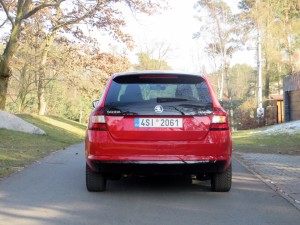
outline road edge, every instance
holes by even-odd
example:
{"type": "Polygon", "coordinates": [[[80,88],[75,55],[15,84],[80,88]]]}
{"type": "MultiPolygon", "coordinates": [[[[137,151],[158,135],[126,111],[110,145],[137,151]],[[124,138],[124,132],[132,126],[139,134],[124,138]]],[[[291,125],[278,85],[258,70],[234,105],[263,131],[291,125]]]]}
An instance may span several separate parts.
{"type": "Polygon", "coordinates": [[[233,156],[233,157],[237,162],[254,175],[260,180],[273,190],[276,194],[277,193],[292,205],[297,209],[300,211],[300,205],[296,202],[294,198],[291,197],[288,193],[283,190],[279,188],[274,184],[269,181],[263,177],[255,171],[248,165],[247,166],[247,161],[240,156],[239,153],[235,152],[233,156]]]}

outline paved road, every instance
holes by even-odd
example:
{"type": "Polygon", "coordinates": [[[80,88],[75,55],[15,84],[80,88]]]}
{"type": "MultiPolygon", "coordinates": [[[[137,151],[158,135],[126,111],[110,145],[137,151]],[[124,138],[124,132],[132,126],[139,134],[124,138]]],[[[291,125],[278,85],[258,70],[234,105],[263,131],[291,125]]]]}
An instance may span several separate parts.
{"type": "Polygon", "coordinates": [[[238,152],[234,155],[243,163],[254,173],[275,191],[279,193],[292,204],[300,210],[300,156],[290,155],[270,154],[250,153],[246,153],[238,152]]]}
{"type": "Polygon", "coordinates": [[[79,144],[57,153],[0,182],[0,225],[21,225],[25,224],[32,225],[80,225],[86,224],[93,225],[127,225],[132,224],[141,225],[145,224],[154,225],[163,225],[228,224],[251,225],[256,224],[260,225],[269,224],[275,225],[290,224],[299,224],[300,218],[300,211],[249,172],[236,161],[232,162],[234,174],[232,191],[228,193],[216,193],[210,192],[209,183],[195,181],[191,184],[185,181],[176,181],[172,178],[166,179],[143,179],[131,178],[108,183],[108,191],[103,193],[87,193],[85,186],[83,145],[79,144]]]}

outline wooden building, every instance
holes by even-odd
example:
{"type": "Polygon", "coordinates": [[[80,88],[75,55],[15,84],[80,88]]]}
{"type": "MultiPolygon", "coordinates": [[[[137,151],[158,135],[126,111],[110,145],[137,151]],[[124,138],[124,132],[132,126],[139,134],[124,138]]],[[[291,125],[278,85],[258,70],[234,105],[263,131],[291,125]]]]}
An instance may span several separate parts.
{"type": "Polygon", "coordinates": [[[283,84],[284,98],[284,118],[285,122],[290,121],[296,120],[300,120],[300,73],[298,73],[298,74],[290,76],[284,78],[283,84]]]}

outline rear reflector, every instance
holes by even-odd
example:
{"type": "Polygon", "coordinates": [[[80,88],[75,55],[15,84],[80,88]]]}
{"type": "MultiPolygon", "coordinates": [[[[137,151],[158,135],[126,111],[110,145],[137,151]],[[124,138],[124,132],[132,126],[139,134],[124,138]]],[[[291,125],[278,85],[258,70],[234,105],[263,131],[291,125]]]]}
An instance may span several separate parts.
{"type": "Polygon", "coordinates": [[[210,130],[228,130],[229,128],[227,123],[223,124],[211,124],[210,130]]]}
{"type": "Polygon", "coordinates": [[[107,130],[107,125],[104,123],[94,123],[90,128],[89,126],[89,130],[99,130],[103,131],[107,130]]]}

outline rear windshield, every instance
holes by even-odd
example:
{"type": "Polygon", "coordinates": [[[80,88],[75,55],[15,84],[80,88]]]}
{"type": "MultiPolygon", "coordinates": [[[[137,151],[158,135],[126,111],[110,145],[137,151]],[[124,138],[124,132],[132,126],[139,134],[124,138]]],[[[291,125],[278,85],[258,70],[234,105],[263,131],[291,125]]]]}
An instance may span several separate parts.
{"type": "Polygon", "coordinates": [[[105,109],[107,114],[144,115],[157,115],[154,109],[157,105],[161,106],[164,110],[158,114],[173,115],[198,115],[211,113],[212,107],[212,100],[205,80],[198,76],[179,76],[175,75],[165,76],[128,75],[118,77],[113,80],[108,93],[105,104],[105,109]]]}

